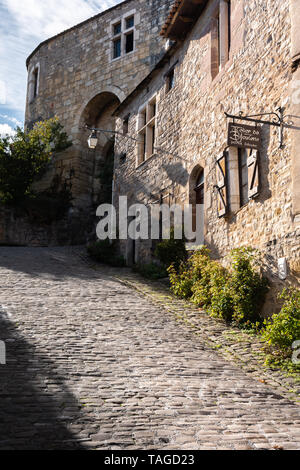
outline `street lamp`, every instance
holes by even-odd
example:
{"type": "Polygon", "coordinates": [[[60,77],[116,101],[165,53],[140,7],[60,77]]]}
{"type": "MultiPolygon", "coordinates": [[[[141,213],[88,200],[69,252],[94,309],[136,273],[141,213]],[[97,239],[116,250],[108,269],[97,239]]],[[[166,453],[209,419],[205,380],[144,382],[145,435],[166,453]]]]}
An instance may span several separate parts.
{"type": "Polygon", "coordinates": [[[88,140],[88,144],[90,149],[95,149],[97,147],[98,141],[97,133],[94,129],[88,140]]]}

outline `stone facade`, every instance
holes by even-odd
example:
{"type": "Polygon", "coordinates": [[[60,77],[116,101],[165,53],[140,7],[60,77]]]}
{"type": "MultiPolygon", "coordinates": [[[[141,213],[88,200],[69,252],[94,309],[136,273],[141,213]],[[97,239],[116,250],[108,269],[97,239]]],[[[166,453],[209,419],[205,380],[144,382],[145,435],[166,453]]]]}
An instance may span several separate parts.
{"type": "Polygon", "coordinates": [[[114,143],[112,133],[100,133],[98,145],[95,150],[89,149],[87,141],[91,131],[86,130],[86,125],[112,131],[116,128],[113,113],[117,107],[150,71],[164,53],[165,40],[160,37],[159,33],[174,0],[127,0],[114,7],[101,13],[90,19],[40,44],[27,59],[28,81],[25,126],[30,129],[35,122],[57,116],[74,145],[66,151],[55,155],[47,173],[42,180],[34,184],[34,190],[43,192],[50,187],[56,175],[72,183],[73,206],[63,221],[42,226],[37,224],[33,225],[28,215],[19,211],[9,211],[1,207],[0,234],[0,244],[8,244],[30,246],[56,245],[85,243],[88,239],[95,239],[95,219],[96,207],[106,196],[111,202],[111,195],[107,196],[107,188],[112,182],[112,174],[109,174],[109,181],[103,181],[103,174],[106,179],[107,168],[113,167],[114,143]],[[114,43],[120,37],[120,49],[114,54],[114,43]]]}
{"type": "MultiPolygon", "coordinates": [[[[278,0],[268,0],[261,2],[254,0],[231,0],[230,40],[227,57],[221,41],[220,62],[216,71],[216,40],[214,27],[217,14],[229,5],[223,0],[211,0],[203,3],[205,7],[195,24],[187,34],[184,41],[179,41],[169,50],[156,68],[118,108],[117,130],[121,130],[124,117],[130,113],[129,136],[137,138],[140,125],[141,113],[146,105],[156,96],[155,141],[155,151],[142,162],[138,160],[138,143],[128,138],[118,138],[116,154],[126,154],[126,161],[115,159],[115,205],[120,195],[128,195],[128,205],[139,202],[149,206],[160,200],[183,204],[194,201],[194,188],[198,173],[204,170],[205,243],[211,248],[215,258],[223,258],[232,248],[249,245],[259,249],[265,256],[267,274],[273,283],[280,286],[299,282],[300,249],[299,200],[299,159],[295,156],[300,144],[296,121],[300,113],[299,104],[294,105],[291,88],[299,71],[292,73],[292,40],[298,30],[293,22],[299,23],[299,15],[291,21],[291,16],[296,15],[299,1],[292,1],[293,8],[289,8],[289,3],[278,0]],[[246,115],[250,115],[275,111],[278,107],[284,107],[286,115],[295,114],[293,128],[284,128],[284,147],[279,149],[279,128],[262,124],[262,147],[258,157],[259,183],[258,194],[245,203],[241,204],[238,152],[236,148],[227,148],[227,121],[224,112],[237,115],[241,111],[246,115]],[[220,217],[220,196],[217,188],[218,180],[217,161],[223,154],[226,149],[227,211],[224,217],[220,217]],[[288,258],[288,281],[279,281],[277,261],[281,258],[288,258]],[[169,91],[168,77],[174,66],[174,87],[169,91]]],[[[124,242],[120,243],[122,252],[131,260],[134,248],[136,261],[148,261],[153,257],[150,241],[124,242]]],[[[300,53],[298,37],[298,47],[293,53],[295,58],[300,53]]],[[[176,14],[170,27],[176,30],[176,14]]],[[[174,35],[164,32],[164,36],[174,39],[174,35]]],[[[183,0],[179,5],[191,3],[183,0]]],[[[270,115],[263,118],[270,121],[270,115]]],[[[220,22],[225,20],[221,15],[220,22]]]]}
{"type": "Polygon", "coordinates": [[[43,188],[47,187],[56,171],[68,175],[71,168],[75,170],[75,177],[73,183],[73,194],[75,198],[75,207],[88,208],[92,203],[97,202],[97,197],[101,191],[97,177],[104,161],[110,151],[109,135],[101,134],[100,143],[95,152],[88,149],[87,140],[89,135],[85,128],[86,124],[111,130],[116,126],[111,114],[118,104],[128,95],[153,67],[163,51],[164,41],[158,36],[173,0],[126,0],[118,5],[40,44],[27,60],[28,74],[28,86],[26,116],[26,126],[30,127],[36,120],[49,118],[56,115],[73,141],[73,147],[67,152],[55,159],[52,170],[42,182],[39,187],[43,188]],[[134,36],[133,51],[126,54],[122,42],[122,56],[113,60],[113,47],[114,25],[122,21],[122,34],[125,42],[126,19],[134,16],[134,36]]]}

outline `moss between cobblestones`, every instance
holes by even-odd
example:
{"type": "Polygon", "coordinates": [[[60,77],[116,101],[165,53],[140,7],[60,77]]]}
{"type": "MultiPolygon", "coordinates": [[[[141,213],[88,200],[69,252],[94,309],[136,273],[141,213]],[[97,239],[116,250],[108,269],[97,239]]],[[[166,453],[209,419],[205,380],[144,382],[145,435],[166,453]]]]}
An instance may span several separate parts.
{"type": "Polygon", "coordinates": [[[115,277],[121,282],[135,289],[142,294],[149,297],[155,302],[162,306],[175,317],[178,322],[194,330],[194,332],[205,345],[223,356],[227,360],[235,362],[256,380],[273,388],[283,396],[299,404],[300,404],[300,382],[299,373],[289,373],[280,369],[273,369],[267,368],[264,364],[266,356],[263,350],[264,343],[260,337],[252,332],[242,331],[237,328],[227,326],[224,321],[211,318],[202,310],[196,307],[190,302],[183,300],[177,298],[171,294],[167,286],[160,282],[147,280],[128,270],[124,270],[115,277]]]}

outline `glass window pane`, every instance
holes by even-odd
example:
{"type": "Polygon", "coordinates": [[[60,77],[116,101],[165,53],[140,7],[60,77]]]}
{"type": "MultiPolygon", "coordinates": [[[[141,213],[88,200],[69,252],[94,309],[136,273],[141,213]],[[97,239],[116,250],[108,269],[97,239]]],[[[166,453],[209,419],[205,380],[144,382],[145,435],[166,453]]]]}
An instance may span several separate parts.
{"type": "Polygon", "coordinates": [[[114,41],[113,55],[113,58],[117,58],[121,56],[121,40],[120,38],[114,41]]]}
{"type": "Polygon", "coordinates": [[[127,18],[126,21],[126,29],[128,29],[134,27],[134,16],[127,18]]]}
{"type": "Polygon", "coordinates": [[[126,53],[132,52],[134,49],[134,34],[133,32],[127,35],[126,36],[126,42],[125,47],[126,53]]]}
{"type": "Polygon", "coordinates": [[[117,35],[121,33],[121,22],[116,24],[113,27],[113,31],[114,35],[117,35]]]}

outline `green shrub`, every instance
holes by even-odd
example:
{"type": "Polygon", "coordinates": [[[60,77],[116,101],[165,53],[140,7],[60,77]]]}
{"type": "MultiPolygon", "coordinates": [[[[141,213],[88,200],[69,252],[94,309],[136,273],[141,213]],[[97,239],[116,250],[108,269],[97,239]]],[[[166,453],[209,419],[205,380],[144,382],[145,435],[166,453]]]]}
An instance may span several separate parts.
{"type": "Polygon", "coordinates": [[[54,221],[61,220],[66,214],[68,210],[72,205],[72,199],[71,184],[68,184],[66,180],[65,181],[58,175],[56,175],[53,180],[51,187],[43,192],[35,193],[32,192],[30,195],[24,197],[22,201],[18,204],[18,209],[22,214],[27,213],[28,216],[31,223],[41,223],[50,225],[54,221]]]}
{"type": "Polygon", "coordinates": [[[172,292],[180,298],[190,298],[197,306],[207,309],[211,316],[224,319],[228,322],[232,321],[239,326],[250,327],[260,320],[260,312],[268,290],[267,282],[254,268],[254,264],[258,261],[254,251],[249,248],[236,249],[231,252],[232,262],[232,270],[226,270],[219,262],[211,260],[209,250],[204,247],[192,255],[186,262],[182,263],[176,271],[176,266],[172,266],[168,269],[172,292]]]}
{"type": "Polygon", "coordinates": [[[211,316],[217,318],[223,319],[227,322],[231,322],[232,320],[234,308],[232,293],[230,283],[230,275],[228,271],[219,264],[215,262],[211,270],[210,286],[210,290],[211,300],[208,310],[211,316]]]}
{"type": "Polygon", "coordinates": [[[168,270],[171,288],[172,292],[178,297],[187,299],[193,296],[193,287],[197,281],[201,278],[203,270],[206,265],[210,261],[209,256],[209,251],[205,246],[198,251],[193,254],[189,259],[184,262],[182,261],[177,270],[175,265],[171,265],[168,270]]]}
{"type": "Polygon", "coordinates": [[[126,265],[125,259],[121,256],[118,256],[116,250],[116,243],[111,241],[107,239],[103,241],[99,240],[91,244],[87,247],[87,251],[91,258],[98,262],[109,265],[117,267],[122,267],[126,265]]]}
{"type": "Polygon", "coordinates": [[[216,269],[215,263],[208,258],[200,256],[197,261],[196,270],[197,270],[196,278],[193,284],[192,289],[192,301],[200,307],[207,308],[211,303],[212,294],[211,289],[211,282],[212,272],[215,267],[216,269]]]}
{"type": "Polygon", "coordinates": [[[162,279],[167,277],[167,272],[165,268],[154,263],[150,263],[148,264],[138,265],[134,267],[134,271],[135,271],[142,275],[143,277],[154,280],[162,279]]]}
{"type": "Polygon", "coordinates": [[[193,281],[191,277],[190,272],[183,262],[179,269],[178,273],[173,265],[168,268],[168,272],[170,283],[170,289],[176,296],[180,298],[187,299],[192,296],[192,291],[193,281]]]}
{"type": "Polygon", "coordinates": [[[172,228],[169,240],[164,240],[157,244],[155,251],[155,255],[161,263],[167,268],[172,265],[174,265],[175,269],[178,269],[181,263],[187,259],[187,252],[184,239],[176,240],[174,237],[174,229],[172,228]]]}
{"type": "Polygon", "coordinates": [[[0,138],[0,199],[2,203],[17,205],[26,197],[32,193],[32,184],[37,180],[41,178],[47,169],[52,157],[53,153],[62,151],[68,148],[72,145],[57,118],[53,118],[45,121],[36,123],[32,130],[27,131],[17,128],[15,136],[8,138],[0,138]]]}
{"type": "Polygon", "coordinates": [[[278,314],[274,314],[271,319],[264,321],[264,329],[262,333],[263,340],[272,348],[279,351],[278,352],[283,356],[291,355],[292,349],[292,345],[294,341],[300,340],[300,289],[292,289],[288,290],[286,288],[278,298],[284,300],[284,303],[281,310],[278,314]]]}
{"type": "Polygon", "coordinates": [[[260,321],[260,313],[265,301],[266,295],[268,291],[268,281],[254,269],[254,264],[259,265],[257,253],[252,248],[240,248],[232,250],[231,254],[232,264],[232,270],[229,282],[229,287],[232,294],[233,304],[233,321],[238,325],[249,326],[260,321]]]}

